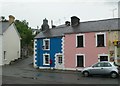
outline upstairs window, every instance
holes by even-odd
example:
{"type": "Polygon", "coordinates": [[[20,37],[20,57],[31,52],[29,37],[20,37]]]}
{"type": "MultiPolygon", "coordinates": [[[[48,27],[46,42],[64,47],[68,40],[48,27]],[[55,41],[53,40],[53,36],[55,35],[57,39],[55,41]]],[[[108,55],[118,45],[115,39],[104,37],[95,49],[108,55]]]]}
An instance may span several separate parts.
{"type": "Polygon", "coordinates": [[[50,50],[50,39],[44,39],[43,42],[43,50],[50,50]]]}
{"type": "Polygon", "coordinates": [[[76,46],[77,48],[84,47],[84,35],[82,34],[80,34],[76,36],[76,46]]]}
{"type": "Polygon", "coordinates": [[[105,47],[106,46],[105,43],[106,45],[105,38],[105,33],[98,33],[96,36],[96,46],[99,47],[105,47]]]}

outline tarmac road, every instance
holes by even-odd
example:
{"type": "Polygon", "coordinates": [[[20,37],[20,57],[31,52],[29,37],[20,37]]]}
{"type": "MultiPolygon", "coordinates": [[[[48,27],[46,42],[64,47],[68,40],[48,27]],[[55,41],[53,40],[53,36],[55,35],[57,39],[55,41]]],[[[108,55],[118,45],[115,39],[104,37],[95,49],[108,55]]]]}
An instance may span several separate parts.
{"type": "Polygon", "coordinates": [[[87,77],[83,77],[80,72],[76,71],[69,71],[53,70],[42,70],[33,68],[33,65],[31,64],[33,59],[32,57],[28,57],[28,58],[21,59],[10,65],[4,66],[3,65],[2,72],[2,83],[5,84],[110,84],[117,85],[119,84],[120,86],[120,78],[114,79],[104,76],[99,76],[87,77]]]}

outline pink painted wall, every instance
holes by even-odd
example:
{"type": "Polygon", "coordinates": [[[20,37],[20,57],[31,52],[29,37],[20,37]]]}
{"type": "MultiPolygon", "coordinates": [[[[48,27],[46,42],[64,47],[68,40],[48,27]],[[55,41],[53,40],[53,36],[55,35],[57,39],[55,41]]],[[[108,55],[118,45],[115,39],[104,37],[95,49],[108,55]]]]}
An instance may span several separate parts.
{"type": "MultiPolygon", "coordinates": [[[[108,44],[107,41],[106,41],[106,47],[96,47],[96,41],[95,34],[97,33],[92,32],[90,33],[84,33],[85,35],[85,47],[83,48],[76,48],[76,34],[67,34],[65,35],[64,44],[64,53],[65,61],[64,59],[65,63],[65,68],[76,68],[76,54],[85,54],[85,66],[89,66],[98,61],[98,54],[104,54],[102,53],[107,54],[108,54],[108,50],[107,45],[108,44]]],[[[107,32],[106,34],[106,40],[107,40],[108,36],[107,38],[107,32]]]]}

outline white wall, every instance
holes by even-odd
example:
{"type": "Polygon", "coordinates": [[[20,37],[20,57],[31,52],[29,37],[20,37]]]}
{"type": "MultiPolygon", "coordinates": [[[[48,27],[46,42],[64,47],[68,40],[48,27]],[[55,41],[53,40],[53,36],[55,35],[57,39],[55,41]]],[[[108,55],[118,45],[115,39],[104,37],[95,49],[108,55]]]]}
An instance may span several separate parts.
{"type": "Polygon", "coordinates": [[[3,35],[3,45],[4,49],[3,47],[3,52],[6,51],[6,55],[4,61],[3,60],[4,64],[9,64],[9,62],[14,60],[20,58],[20,39],[15,29],[14,30],[14,25],[12,24],[5,32],[3,35]]]}
{"type": "Polygon", "coordinates": [[[0,35],[0,65],[2,65],[2,35],[0,35]]]}

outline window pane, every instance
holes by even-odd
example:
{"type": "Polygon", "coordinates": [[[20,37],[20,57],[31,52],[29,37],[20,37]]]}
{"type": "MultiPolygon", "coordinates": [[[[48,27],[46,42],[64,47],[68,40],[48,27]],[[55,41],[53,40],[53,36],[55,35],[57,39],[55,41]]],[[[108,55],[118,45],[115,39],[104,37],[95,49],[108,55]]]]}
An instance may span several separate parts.
{"type": "Polygon", "coordinates": [[[49,47],[49,41],[47,39],[45,42],[46,49],[50,48],[49,47]]]}
{"type": "Polygon", "coordinates": [[[81,54],[80,57],[78,54],[77,59],[77,67],[84,67],[84,58],[81,54]]]}
{"type": "Polygon", "coordinates": [[[77,36],[77,47],[83,47],[83,36],[77,36]]]}
{"type": "Polygon", "coordinates": [[[100,34],[102,35],[97,35],[97,46],[100,47],[104,47],[104,34],[100,34]]]}
{"type": "Polygon", "coordinates": [[[104,64],[102,63],[98,63],[93,66],[95,67],[104,67],[104,64]]]}
{"type": "Polygon", "coordinates": [[[108,56],[100,56],[100,61],[108,61],[108,56]]]}
{"type": "Polygon", "coordinates": [[[100,63],[98,63],[93,66],[95,67],[100,67],[100,63]]]}
{"type": "Polygon", "coordinates": [[[47,55],[45,55],[45,64],[49,64],[49,56],[47,55]]]}
{"type": "Polygon", "coordinates": [[[62,55],[58,55],[58,63],[62,63],[62,55]]]}
{"type": "Polygon", "coordinates": [[[44,40],[44,49],[49,49],[49,46],[50,42],[49,44],[50,41],[48,40],[44,40]]]}
{"type": "Polygon", "coordinates": [[[111,64],[109,63],[104,63],[104,67],[111,67],[111,64]]]}

